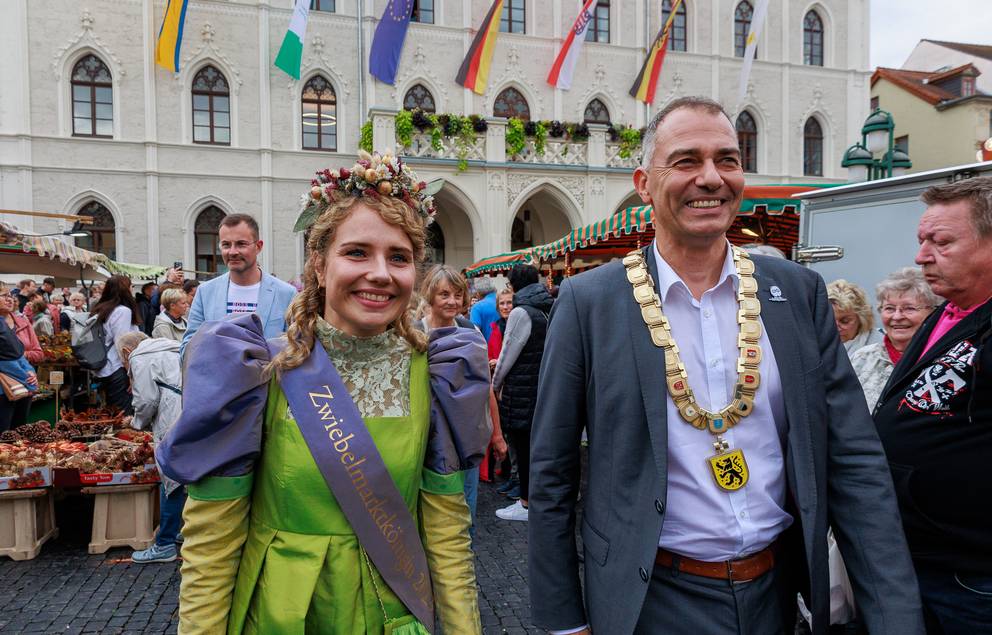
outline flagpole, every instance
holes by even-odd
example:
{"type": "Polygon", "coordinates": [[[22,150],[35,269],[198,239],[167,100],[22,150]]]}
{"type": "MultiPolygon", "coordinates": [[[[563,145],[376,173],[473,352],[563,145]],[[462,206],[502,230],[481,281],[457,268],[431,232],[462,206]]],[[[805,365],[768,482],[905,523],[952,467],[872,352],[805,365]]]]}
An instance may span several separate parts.
{"type": "MultiPolygon", "coordinates": [[[[365,0],[357,0],[357,12],[358,26],[357,43],[359,51],[359,103],[360,127],[365,124],[367,118],[366,97],[366,77],[364,39],[364,6],[365,0]]],[[[380,148],[379,151],[386,150],[380,148]]]]}

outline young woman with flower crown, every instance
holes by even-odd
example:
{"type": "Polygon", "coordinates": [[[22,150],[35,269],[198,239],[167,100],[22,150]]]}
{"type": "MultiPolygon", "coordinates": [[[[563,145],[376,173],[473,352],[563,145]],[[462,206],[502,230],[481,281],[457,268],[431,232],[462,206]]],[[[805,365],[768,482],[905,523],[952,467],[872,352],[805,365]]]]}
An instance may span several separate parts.
{"type": "Polygon", "coordinates": [[[489,392],[485,342],[466,329],[434,329],[428,338],[410,327],[408,305],[424,250],[425,226],[433,212],[432,201],[405,164],[388,155],[363,156],[353,170],[318,172],[301,220],[312,219],[302,290],[288,309],[286,337],[266,343],[256,316],[242,315],[204,326],[187,348],[184,412],[158,450],[159,467],[168,477],[187,484],[179,632],[376,634],[413,635],[433,632],[436,618],[446,634],[482,633],[461,474],[480,462],[491,432],[483,416],[489,392]]]}

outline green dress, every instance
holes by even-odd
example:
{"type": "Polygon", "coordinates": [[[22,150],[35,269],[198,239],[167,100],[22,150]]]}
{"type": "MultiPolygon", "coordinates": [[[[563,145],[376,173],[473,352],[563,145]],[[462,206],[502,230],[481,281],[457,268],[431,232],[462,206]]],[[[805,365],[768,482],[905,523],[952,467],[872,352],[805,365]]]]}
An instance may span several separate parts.
{"type": "MultiPolygon", "coordinates": [[[[228,626],[228,633],[296,634],[311,633],[346,634],[383,633],[384,623],[410,614],[366,558],[352,529],[322,477],[291,414],[286,398],[275,380],[270,384],[261,457],[255,469],[249,528],[236,581],[228,626]]],[[[321,321],[318,333],[351,393],[363,395],[357,404],[389,472],[416,522],[422,471],[430,420],[429,377],[426,354],[411,353],[402,341],[391,332],[377,338],[352,339],[321,321]],[[366,416],[371,411],[385,416],[366,416]]]]}

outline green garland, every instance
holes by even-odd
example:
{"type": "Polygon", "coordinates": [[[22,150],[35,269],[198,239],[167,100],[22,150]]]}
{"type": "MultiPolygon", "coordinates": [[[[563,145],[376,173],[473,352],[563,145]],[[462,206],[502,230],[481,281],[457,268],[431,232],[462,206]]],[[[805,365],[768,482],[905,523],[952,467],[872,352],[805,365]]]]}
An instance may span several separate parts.
{"type": "Polygon", "coordinates": [[[633,154],[633,152],[639,149],[641,144],[641,130],[630,127],[618,128],[618,132],[620,139],[620,145],[619,156],[624,159],[630,158],[633,154]]]}
{"type": "Polygon", "coordinates": [[[535,127],[535,132],[534,136],[535,142],[535,149],[536,153],[543,156],[545,153],[545,144],[548,132],[548,129],[544,121],[537,121],[535,127]]]}
{"type": "Polygon", "coordinates": [[[414,127],[412,121],[412,115],[411,111],[406,110],[402,110],[397,113],[394,126],[396,141],[404,148],[409,148],[412,144],[412,140],[414,127]]]}
{"type": "Polygon", "coordinates": [[[509,118],[507,125],[505,134],[506,150],[507,157],[512,157],[522,152],[526,145],[526,140],[523,121],[517,118],[509,118]]]}
{"type": "Polygon", "coordinates": [[[373,151],[373,125],[371,120],[367,120],[361,127],[359,147],[367,152],[372,153],[373,151]]]}

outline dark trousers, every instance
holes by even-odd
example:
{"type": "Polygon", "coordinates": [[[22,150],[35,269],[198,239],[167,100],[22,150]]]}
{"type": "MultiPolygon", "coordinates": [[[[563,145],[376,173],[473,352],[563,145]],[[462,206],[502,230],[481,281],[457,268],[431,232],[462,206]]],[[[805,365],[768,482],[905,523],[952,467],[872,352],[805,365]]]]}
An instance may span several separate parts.
{"type": "Polygon", "coordinates": [[[517,466],[520,489],[520,496],[522,500],[529,501],[529,467],[530,445],[530,435],[531,431],[529,427],[524,429],[504,431],[516,453],[517,466]]]}
{"type": "Polygon", "coordinates": [[[992,575],[969,574],[934,568],[929,566],[917,564],[916,569],[924,611],[928,635],[972,635],[992,633],[992,575]]]}
{"type": "Polygon", "coordinates": [[[182,513],[187,496],[184,487],[180,486],[167,496],[164,485],[160,485],[160,523],[156,537],[156,544],[163,547],[175,544],[177,536],[180,532],[182,523],[182,513]]]}
{"type": "MultiPolygon", "coordinates": [[[[687,574],[672,567],[655,566],[634,635],[662,634],[671,635],[776,635],[794,632],[794,622],[788,625],[782,609],[783,594],[777,583],[777,573],[775,569],[751,581],[734,583],[687,574]]],[[[792,602],[794,607],[796,597],[793,593],[792,602]]]]}
{"type": "Polygon", "coordinates": [[[119,368],[109,376],[99,379],[100,387],[104,390],[106,402],[108,406],[115,406],[123,411],[127,415],[133,415],[132,398],[130,390],[130,383],[127,372],[124,368],[119,368]]]}
{"type": "Polygon", "coordinates": [[[11,401],[7,399],[0,390],[0,433],[25,424],[31,407],[32,397],[26,397],[16,401],[11,401]]]}

